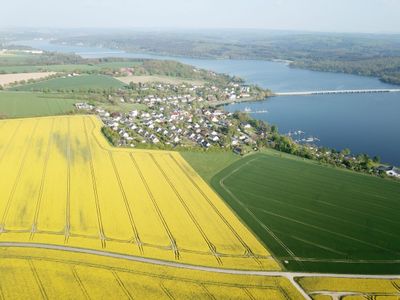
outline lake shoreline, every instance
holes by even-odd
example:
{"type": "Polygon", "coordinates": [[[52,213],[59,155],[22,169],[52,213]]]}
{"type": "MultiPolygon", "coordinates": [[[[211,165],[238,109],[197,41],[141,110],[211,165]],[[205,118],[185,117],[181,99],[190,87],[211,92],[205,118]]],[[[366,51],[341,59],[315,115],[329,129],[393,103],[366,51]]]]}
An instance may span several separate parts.
{"type": "Polygon", "coordinates": [[[266,101],[272,96],[267,96],[267,97],[260,99],[254,98],[236,99],[220,101],[214,101],[207,103],[211,106],[217,107],[226,106],[232,104],[236,104],[250,102],[259,102],[266,101]]]}

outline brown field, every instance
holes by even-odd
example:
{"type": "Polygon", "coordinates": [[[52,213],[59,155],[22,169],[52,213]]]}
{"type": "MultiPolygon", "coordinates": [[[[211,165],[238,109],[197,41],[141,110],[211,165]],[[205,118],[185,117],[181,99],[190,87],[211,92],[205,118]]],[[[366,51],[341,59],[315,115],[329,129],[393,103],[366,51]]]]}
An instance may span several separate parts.
{"type": "Polygon", "coordinates": [[[56,74],[55,72],[39,72],[37,73],[26,73],[6,74],[0,74],[0,85],[5,86],[17,81],[18,82],[24,80],[34,79],[34,80],[48,77],[48,76],[56,74]]]}
{"type": "Polygon", "coordinates": [[[160,82],[168,84],[176,84],[189,83],[195,85],[203,85],[204,83],[203,81],[197,80],[192,80],[183,78],[175,77],[162,76],[158,76],[154,75],[156,76],[133,76],[119,77],[115,78],[126,84],[129,84],[130,82],[137,83],[145,83],[156,82],[160,82]]]}

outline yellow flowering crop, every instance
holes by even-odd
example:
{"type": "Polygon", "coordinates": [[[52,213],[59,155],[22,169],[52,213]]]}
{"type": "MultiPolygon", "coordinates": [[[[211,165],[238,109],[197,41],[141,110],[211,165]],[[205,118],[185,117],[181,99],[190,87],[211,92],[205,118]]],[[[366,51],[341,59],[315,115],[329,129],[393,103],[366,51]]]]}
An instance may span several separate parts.
{"type": "Polygon", "coordinates": [[[172,152],[119,149],[110,147],[100,132],[101,122],[94,116],[63,116],[55,117],[7,120],[0,121],[0,242],[26,242],[92,249],[200,265],[228,268],[278,270],[279,266],[266,249],[235,216],[225,204],[193,170],[178,153],[172,152]]]}

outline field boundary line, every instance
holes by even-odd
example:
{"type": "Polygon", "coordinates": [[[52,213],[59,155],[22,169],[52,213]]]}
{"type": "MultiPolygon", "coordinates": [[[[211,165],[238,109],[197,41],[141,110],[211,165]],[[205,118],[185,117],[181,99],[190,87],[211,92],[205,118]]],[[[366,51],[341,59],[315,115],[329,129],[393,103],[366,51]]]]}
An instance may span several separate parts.
{"type": "Polygon", "coordinates": [[[31,241],[33,238],[37,228],[37,224],[42,201],[45,182],[46,178],[48,163],[51,147],[52,149],[53,139],[53,135],[55,120],[53,117],[49,135],[49,139],[45,156],[45,159],[41,178],[38,196],[36,204],[35,212],[34,217],[32,224],[30,239],[31,241]]]}
{"type": "Polygon", "coordinates": [[[198,191],[217,214],[223,222],[230,230],[235,236],[242,245],[244,248],[245,252],[248,256],[253,258],[256,262],[257,264],[261,266],[261,264],[252,250],[242,238],[219,210],[212,201],[204,192],[200,187],[193,179],[176,159],[172,154],[168,154],[171,158],[177,165],[189,180],[192,184],[198,191]]]}
{"type": "Polygon", "coordinates": [[[25,165],[27,155],[31,147],[32,142],[34,134],[35,134],[39,121],[40,120],[36,120],[35,125],[33,128],[28,141],[21,160],[18,171],[17,176],[15,180],[11,191],[10,192],[2,218],[0,222],[0,234],[5,231],[5,223],[14,195],[20,181],[19,179],[21,175],[25,165]]]}
{"type": "Polygon", "coordinates": [[[167,182],[170,187],[178,198],[181,204],[184,208],[187,214],[191,220],[195,225],[202,236],[204,240],[207,244],[209,248],[211,253],[215,258],[217,260],[218,264],[223,265],[222,261],[218,255],[215,245],[210,241],[206,234],[197,220],[182,197],[170,179],[161,167],[155,158],[153,154],[149,154],[154,163],[162,174],[164,178],[167,182]]]}
{"type": "Polygon", "coordinates": [[[89,153],[89,163],[91,172],[92,186],[95,198],[95,203],[97,215],[98,223],[100,234],[100,238],[102,246],[102,248],[105,248],[106,246],[105,236],[101,213],[100,205],[98,196],[97,185],[94,167],[93,164],[92,154],[90,142],[87,131],[87,127],[86,124],[85,119],[82,119],[84,126],[84,130],[86,138],[87,145],[89,153]]]}
{"type": "Polygon", "coordinates": [[[143,254],[143,247],[138,230],[136,224],[134,220],[133,214],[128,201],[126,193],[124,188],[117,168],[111,151],[107,151],[113,168],[114,174],[116,177],[119,187],[120,191],[122,195],[126,211],[127,211],[128,216],[130,223],[134,236],[135,242],[138,246],[140,253],[143,254]]]}
{"type": "Polygon", "coordinates": [[[70,234],[71,225],[70,222],[70,209],[71,182],[71,170],[70,166],[71,162],[71,141],[70,122],[70,118],[67,118],[67,141],[66,145],[67,167],[67,191],[65,209],[65,226],[64,239],[64,243],[68,243],[69,238],[70,234]]]}
{"type": "Polygon", "coordinates": [[[175,259],[179,260],[179,256],[180,256],[178,247],[175,239],[164,217],[150,188],[143,174],[132,153],[129,153],[130,158],[142,181],[151,200],[161,222],[170,240],[171,244],[172,250],[174,253],[175,259]]]}

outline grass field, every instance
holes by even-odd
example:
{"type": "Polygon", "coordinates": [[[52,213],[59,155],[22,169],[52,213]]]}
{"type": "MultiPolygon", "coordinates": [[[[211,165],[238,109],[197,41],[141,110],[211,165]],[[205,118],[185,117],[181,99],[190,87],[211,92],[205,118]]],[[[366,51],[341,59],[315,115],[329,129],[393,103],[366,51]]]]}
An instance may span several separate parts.
{"type": "Polygon", "coordinates": [[[55,90],[63,90],[96,89],[123,88],[124,84],[118,80],[114,79],[113,77],[102,75],[79,75],[81,76],[69,77],[62,77],[43,81],[31,84],[28,84],[12,88],[12,90],[19,91],[34,91],[46,89],[55,90]]]}
{"type": "Polygon", "coordinates": [[[400,184],[396,182],[324,166],[311,162],[271,152],[246,157],[226,168],[212,179],[212,185],[246,223],[251,228],[288,270],[317,272],[370,274],[375,273],[399,273],[400,269],[400,184]]]}
{"type": "Polygon", "coordinates": [[[0,92],[0,117],[22,117],[43,116],[63,114],[70,112],[74,109],[73,104],[79,100],[75,100],[59,98],[55,95],[48,95],[40,93],[24,92],[0,92]]]}
{"type": "Polygon", "coordinates": [[[210,183],[212,178],[219,172],[231,164],[239,160],[240,156],[235,154],[230,151],[225,152],[181,152],[181,154],[190,164],[203,179],[210,183]]]}
{"type": "Polygon", "coordinates": [[[281,268],[261,244],[234,215],[225,204],[185,161],[178,153],[172,152],[119,149],[110,147],[100,132],[100,123],[97,118],[88,116],[66,116],[57,117],[4,120],[0,122],[0,179],[0,242],[30,242],[86,248],[195,264],[227,268],[276,270],[281,268]]]}

